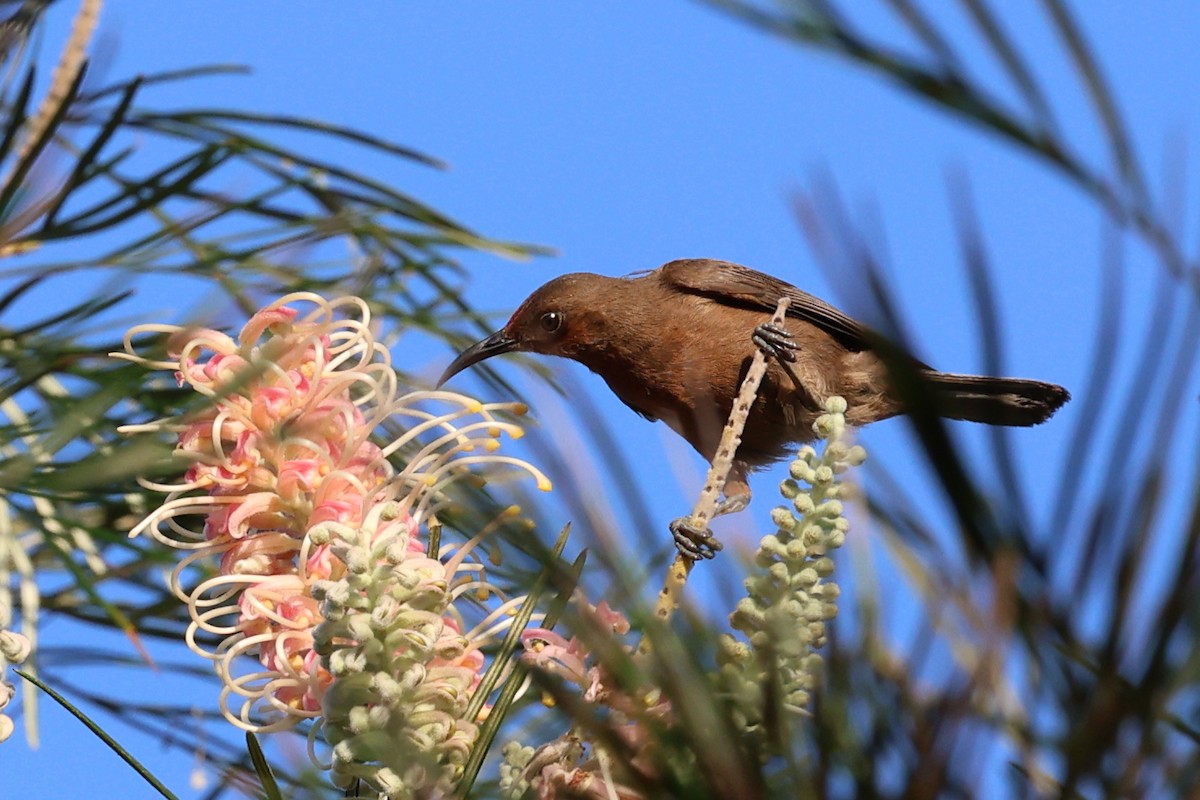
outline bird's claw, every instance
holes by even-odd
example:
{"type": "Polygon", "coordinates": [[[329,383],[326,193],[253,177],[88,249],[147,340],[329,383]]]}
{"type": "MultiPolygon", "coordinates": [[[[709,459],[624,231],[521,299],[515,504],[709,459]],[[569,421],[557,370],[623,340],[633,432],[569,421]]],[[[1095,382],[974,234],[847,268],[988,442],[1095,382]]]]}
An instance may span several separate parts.
{"type": "Polygon", "coordinates": [[[799,345],[787,330],[771,321],[757,326],[752,334],[752,341],[764,355],[769,358],[773,357],[785,362],[796,362],[799,345]]]}
{"type": "Polygon", "coordinates": [[[711,530],[706,527],[699,527],[693,522],[691,517],[681,517],[672,521],[669,526],[677,549],[681,555],[694,561],[714,558],[716,552],[723,548],[721,542],[716,539],[711,530]]]}

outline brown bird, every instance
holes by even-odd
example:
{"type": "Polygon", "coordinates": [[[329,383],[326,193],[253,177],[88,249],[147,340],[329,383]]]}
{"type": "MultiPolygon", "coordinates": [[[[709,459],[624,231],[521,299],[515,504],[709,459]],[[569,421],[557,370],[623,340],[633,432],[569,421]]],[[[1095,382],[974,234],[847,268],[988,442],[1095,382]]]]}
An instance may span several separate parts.
{"type": "MultiPolygon", "coordinates": [[[[717,514],[739,511],[749,503],[748,472],[788,456],[790,445],[814,439],[813,425],[827,398],[840,394],[847,402],[846,422],[859,426],[905,413],[884,361],[871,349],[878,336],[831,305],[776,278],[734,263],[703,259],[683,259],[626,279],[579,272],[558,277],[533,292],[500,330],[461,353],[439,378],[439,386],[458,372],[491,356],[516,351],[560,356],[576,360],[601,376],[620,400],[648,420],[662,420],[711,462],[734,400],[757,347],[772,359],[747,421],[717,514]],[[773,327],[769,318],[783,296],[790,300],[785,326],[773,327]]],[[[943,373],[911,358],[911,366],[928,383],[937,414],[944,417],[998,425],[1029,426],[1043,422],[1070,398],[1065,388],[1040,381],[943,373]]],[[[692,558],[711,557],[720,546],[708,530],[695,530],[684,517],[670,524],[679,551],[692,558]]]]}

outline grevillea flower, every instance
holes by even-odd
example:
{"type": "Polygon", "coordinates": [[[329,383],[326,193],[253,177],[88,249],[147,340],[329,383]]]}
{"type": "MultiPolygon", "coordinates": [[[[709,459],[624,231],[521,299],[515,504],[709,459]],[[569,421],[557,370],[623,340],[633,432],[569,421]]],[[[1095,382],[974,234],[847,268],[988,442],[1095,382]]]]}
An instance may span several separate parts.
{"type": "MultiPolygon", "coordinates": [[[[20,664],[28,658],[32,647],[30,640],[22,634],[6,630],[0,628],[0,712],[10,703],[15,693],[15,687],[5,680],[7,667],[11,664],[20,664]]],[[[13,720],[5,714],[0,713],[0,744],[12,735],[14,728],[13,720]]]]}
{"type": "Polygon", "coordinates": [[[313,540],[327,545],[346,568],[339,576],[315,583],[312,594],[321,600],[324,619],[313,631],[317,647],[334,679],[324,698],[322,721],[326,741],[332,746],[331,773],[335,785],[348,786],[359,777],[392,797],[453,788],[477,735],[476,721],[464,716],[485,662],[479,646],[489,629],[511,612],[520,598],[504,603],[470,631],[464,631],[452,604],[462,593],[478,589],[477,582],[456,580],[470,546],[439,559],[426,557],[416,527],[399,502],[377,505],[361,526],[325,522],[309,533],[313,540]]]}
{"type": "Polygon", "coordinates": [[[356,297],[330,301],[307,292],[286,296],[255,314],[235,339],[214,330],[142,325],[127,334],[122,358],[168,370],[211,401],[198,414],[124,428],[126,432],[167,430],[178,434],[177,452],[189,461],[181,483],[142,483],[167,494],[164,503],[132,530],[189,553],[172,572],[171,586],[192,614],[187,638],[190,648],[212,660],[224,684],[220,704],[227,719],[244,729],[262,732],[287,728],[305,719],[322,718],[339,782],[363,777],[390,796],[401,780],[422,780],[430,786],[448,784],[474,739],[474,721],[459,718],[485,664],[478,648],[515,600],[509,601],[473,631],[466,631],[451,603],[467,587],[477,591],[483,583],[470,544],[429,554],[422,527],[445,499],[443,488],[464,475],[502,465],[526,471],[548,490],[546,476],[522,460],[495,454],[500,435],[522,436],[522,428],[496,415],[524,413],[520,404],[484,404],[453,392],[423,391],[399,395],[389,353],[370,333],[368,306],[356,297]],[[132,341],[139,333],[168,333],[169,362],[139,356],[132,341]],[[425,775],[405,774],[381,756],[394,751],[421,752],[425,775]],[[371,439],[385,420],[411,422],[404,432],[381,447],[371,439]],[[197,584],[187,583],[201,562],[214,565],[197,584]],[[358,734],[369,729],[392,736],[390,745],[358,734]]]}
{"type": "MultiPolygon", "coordinates": [[[[551,630],[532,627],[523,632],[524,663],[576,686],[583,701],[603,708],[611,733],[620,738],[630,751],[643,754],[634,767],[649,769],[654,741],[645,721],[650,720],[671,724],[671,708],[658,689],[651,687],[633,694],[618,685],[602,664],[595,660],[579,637],[567,639],[551,630]]],[[[501,767],[501,788],[507,796],[520,797],[530,790],[542,800],[560,797],[635,800],[643,795],[622,781],[620,759],[610,757],[601,743],[593,740],[589,730],[574,727],[561,737],[537,748],[510,741],[503,749],[504,761],[501,767]]],[[[599,635],[621,637],[629,633],[630,627],[625,617],[603,602],[580,615],[599,635]]],[[[626,646],[626,652],[633,652],[632,646],[626,646]]]]}
{"type": "Polygon", "coordinates": [[[825,412],[814,424],[814,431],[826,444],[820,455],[812,446],[804,445],[790,466],[790,477],[781,484],[781,492],[792,504],[775,508],[771,516],[779,531],[762,539],[755,557],[758,570],[746,580],[747,593],[730,616],[731,625],[746,637],[743,642],[730,635],[722,636],[720,657],[722,686],[732,694],[743,730],[753,737],[761,734],[769,686],[775,684],[783,708],[794,713],[804,713],[821,668],[821,658],[817,650],[825,644],[825,622],[837,614],[838,586],[830,579],[835,565],[829,555],[843,544],[849,525],[842,502],[853,488],[838,477],[867,458],[864,448],[846,444],[845,400],[836,396],[826,401],[825,412]]]}

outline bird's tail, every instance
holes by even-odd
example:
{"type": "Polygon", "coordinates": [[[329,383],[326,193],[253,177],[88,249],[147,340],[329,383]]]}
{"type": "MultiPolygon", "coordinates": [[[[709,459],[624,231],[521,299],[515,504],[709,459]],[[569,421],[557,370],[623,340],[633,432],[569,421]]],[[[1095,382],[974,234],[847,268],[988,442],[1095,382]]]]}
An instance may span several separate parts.
{"type": "Polygon", "coordinates": [[[1029,379],[1003,378],[934,372],[927,375],[937,389],[939,405],[938,413],[947,418],[997,425],[1016,426],[1032,426],[1046,421],[1071,397],[1065,388],[1054,384],[1029,379]]]}

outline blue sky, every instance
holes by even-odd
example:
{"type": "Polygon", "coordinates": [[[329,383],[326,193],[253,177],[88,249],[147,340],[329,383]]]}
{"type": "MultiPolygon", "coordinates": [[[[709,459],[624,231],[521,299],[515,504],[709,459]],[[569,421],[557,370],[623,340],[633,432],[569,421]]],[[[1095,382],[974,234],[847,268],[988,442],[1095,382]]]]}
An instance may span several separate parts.
{"type": "MultiPolygon", "coordinates": [[[[941,368],[964,373],[981,369],[982,358],[954,229],[948,174],[956,170],[969,178],[995,274],[1008,373],[1083,388],[1095,329],[1104,222],[1093,204],[1063,179],[986,133],[958,122],[836,59],[796,49],[693,3],[331,3],[257,3],[187,0],[158,3],[111,0],[103,10],[98,48],[109,77],[209,63],[248,63],[253,76],[212,78],[147,95],[165,107],[233,107],[313,116],[374,132],[445,159],[453,169],[439,172],[393,161],[365,164],[374,174],[491,236],[552,246],[560,255],[521,263],[468,254],[473,280],[466,294],[480,309],[496,311],[498,325],[528,292],[557,274],[579,270],[619,275],[681,257],[717,257],[761,268],[852,310],[854,297],[837,293],[805,247],[789,199],[826,174],[886,247],[888,272],[921,357],[941,368]]],[[[1156,192],[1166,180],[1195,185],[1196,167],[1178,159],[1179,143],[1194,144],[1200,113],[1193,89],[1200,70],[1200,17],[1179,1],[1141,5],[1132,15],[1123,4],[1088,3],[1082,22],[1122,103],[1156,192]]],[[[145,796],[138,780],[65,715],[44,704],[42,750],[31,755],[19,741],[0,748],[0,772],[8,782],[19,762],[13,798],[44,791],[50,774],[56,796],[145,796]]],[[[605,393],[599,380],[564,362],[561,366],[594,392],[605,419],[623,438],[636,479],[654,500],[653,512],[665,522],[690,507],[704,466],[661,426],[650,427],[605,393]]],[[[1063,125],[1093,160],[1105,152],[1067,60],[1054,49],[1036,3],[998,3],[1063,115],[1063,125]]],[[[1035,463],[1053,458],[1075,423],[1070,405],[1053,423],[1016,435],[1036,497],[1043,472],[1035,463]]],[[[912,445],[903,422],[893,420],[863,434],[866,446],[902,469],[912,445]]],[[[1132,314],[1143,313],[1155,265],[1134,245],[1129,254],[1132,314]]],[[[183,797],[188,766],[142,739],[140,752],[183,797]]],[[[717,530],[735,541],[767,526],[768,498],[717,530]]],[[[401,355],[406,364],[434,377],[453,354],[423,350],[401,355]]],[[[164,301],[146,309],[146,321],[173,321],[182,310],[164,301]]],[[[862,18],[882,32],[891,30],[882,12],[867,11],[862,18]]],[[[769,497],[779,474],[757,478],[756,493],[769,497]]],[[[960,425],[969,449],[980,453],[984,439],[960,425]]],[[[949,29],[971,42],[962,20],[947,17],[949,29]]]]}

